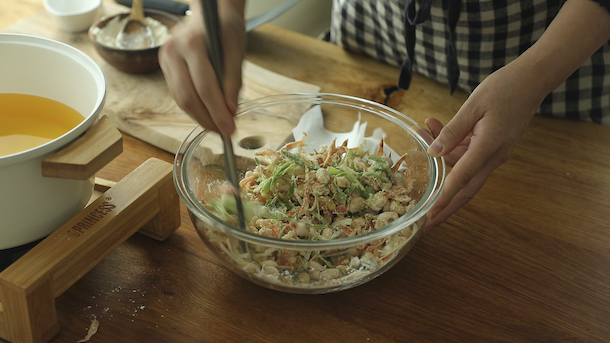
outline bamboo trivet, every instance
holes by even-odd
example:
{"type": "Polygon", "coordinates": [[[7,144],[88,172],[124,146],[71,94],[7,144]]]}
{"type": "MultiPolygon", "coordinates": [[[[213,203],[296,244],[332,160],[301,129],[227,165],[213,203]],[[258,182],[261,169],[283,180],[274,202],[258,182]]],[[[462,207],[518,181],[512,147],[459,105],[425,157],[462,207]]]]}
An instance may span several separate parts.
{"type": "MultiPolygon", "coordinates": [[[[137,231],[158,240],[164,240],[180,226],[179,200],[172,181],[172,164],[152,158],[144,163],[89,204],[83,211],[46,238],[0,274],[0,337],[14,343],[42,343],[47,342],[60,331],[54,300],[89,271],[118,246],[137,231]]],[[[103,183],[97,187],[108,188],[103,183]]]]}

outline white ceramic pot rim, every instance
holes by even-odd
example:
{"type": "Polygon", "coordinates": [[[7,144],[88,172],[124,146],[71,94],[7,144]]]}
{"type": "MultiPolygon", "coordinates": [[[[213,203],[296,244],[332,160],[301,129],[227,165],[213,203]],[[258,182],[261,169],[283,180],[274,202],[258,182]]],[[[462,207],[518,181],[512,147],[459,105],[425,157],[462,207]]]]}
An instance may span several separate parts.
{"type": "MultiPolygon", "coordinates": [[[[41,48],[61,54],[79,64],[88,70],[99,84],[105,84],[105,79],[102,71],[98,64],[89,56],[76,48],[64,43],[50,39],[36,36],[20,34],[4,33],[0,33],[0,52],[5,44],[14,45],[27,45],[41,48]]],[[[11,165],[19,162],[38,157],[58,149],[65,145],[84,133],[98,118],[98,111],[93,111],[84,117],[86,118],[74,128],[63,135],[49,142],[31,149],[14,154],[0,157],[0,166],[11,165]]],[[[97,92],[96,103],[93,108],[98,109],[102,108],[105,100],[106,91],[105,87],[98,87],[97,92]]]]}

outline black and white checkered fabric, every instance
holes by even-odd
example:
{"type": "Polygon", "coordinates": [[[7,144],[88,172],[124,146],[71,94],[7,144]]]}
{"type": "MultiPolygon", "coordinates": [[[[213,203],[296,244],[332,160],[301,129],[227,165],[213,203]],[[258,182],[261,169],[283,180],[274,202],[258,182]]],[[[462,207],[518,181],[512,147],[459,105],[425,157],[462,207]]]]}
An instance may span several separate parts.
{"type": "MultiPolygon", "coordinates": [[[[541,35],[558,12],[565,0],[546,1],[536,0],[523,1],[513,0],[462,0],[453,22],[451,17],[449,2],[454,0],[431,0],[430,12],[424,21],[415,25],[415,44],[411,67],[413,71],[427,77],[462,89],[470,92],[488,75],[513,60],[533,44],[541,35]],[[448,73],[453,69],[447,65],[457,61],[452,82],[448,73]],[[453,43],[455,56],[448,56],[448,48],[453,43]]],[[[330,36],[331,41],[353,51],[357,51],[394,66],[401,66],[408,56],[405,35],[405,8],[407,0],[334,0],[330,36]]],[[[538,111],[539,115],[585,120],[610,125],[610,44],[606,43],[569,78],[546,98],[538,111]]],[[[607,7],[608,0],[596,0],[607,7]]],[[[425,1],[417,1],[420,10],[425,1]]],[[[600,11],[608,9],[600,6],[600,11]]]]}

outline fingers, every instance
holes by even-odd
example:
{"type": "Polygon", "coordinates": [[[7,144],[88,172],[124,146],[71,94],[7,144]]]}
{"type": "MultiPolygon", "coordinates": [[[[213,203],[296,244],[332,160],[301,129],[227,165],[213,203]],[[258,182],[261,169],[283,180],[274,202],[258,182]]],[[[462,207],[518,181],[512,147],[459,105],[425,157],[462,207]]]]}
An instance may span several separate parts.
{"type": "Polygon", "coordinates": [[[474,126],[480,118],[473,115],[475,112],[469,108],[469,101],[467,100],[454,117],[446,126],[442,127],[442,125],[438,120],[431,118],[426,123],[430,128],[430,124],[434,130],[441,129],[436,136],[436,138],[429,147],[428,152],[431,156],[438,157],[446,154],[451,151],[471,133],[474,126]]]}
{"type": "Polygon", "coordinates": [[[439,200],[431,209],[428,213],[428,219],[424,228],[424,232],[428,232],[445,221],[473,198],[483,186],[496,167],[494,162],[489,161],[482,170],[478,172],[476,176],[471,179],[467,186],[459,190],[457,194],[450,199],[448,194],[443,191],[439,200]],[[447,203],[447,205],[443,207],[442,203],[447,203]]]}
{"type": "Polygon", "coordinates": [[[493,155],[497,148],[494,144],[488,144],[485,130],[481,130],[481,136],[474,135],[468,142],[467,136],[471,133],[475,133],[475,125],[485,126],[481,115],[477,117],[470,112],[475,110],[470,108],[468,99],[449,123],[445,126],[434,118],[427,119],[426,124],[435,138],[428,150],[429,155],[437,157],[445,155],[448,164],[454,166],[446,178],[444,187],[439,198],[428,214],[431,222],[426,226],[429,228],[443,221],[468,201],[480,188],[496,165],[489,171],[483,168],[493,159],[493,155]],[[477,181],[472,180],[478,176],[477,181]]]}
{"type": "Polygon", "coordinates": [[[242,64],[245,53],[245,35],[243,15],[240,11],[241,5],[236,9],[227,7],[231,4],[227,2],[223,8],[222,13],[227,13],[223,19],[224,53],[225,62],[224,66],[223,85],[221,86],[209,59],[202,16],[198,15],[193,15],[172,29],[172,37],[161,48],[159,52],[159,62],[171,93],[178,106],[205,128],[211,130],[228,137],[234,132],[235,128],[233,117],[237,109],[239,91],[241,87],[242,64]]]}
{"type": "MultiPolygon", "coordinates": [[[[452,151],[446,153],[444,156],[447,164],[452,168],[458,160],[462,157],[469,147],[471,138],[466,136],[452,151]]],[[[439,135],[441,131],[444,126],[440,121],[435,118],[427,118],[425,122],[431,132],[429,134],[426,130],[427,137],[432,137],[425,140],[430,144],[439,135]]]]}
{"type": "Polygon", "coordinates": [[[473,136],[467,150],[454,166],[447,176],[445,181],[445,185],[438,200],[428,213],[429,220],[424,231],[426,232],[443,222],[475,196],[495,169],[506,161],[510,152],[505,149],[504,145],[496,143],[494,138],[490,133],[473,136]]]}
{"type": "Polygon", "coordinates": [[[476,176],[487,171],[483,168],[496,167],[503,163],[503,159],[498,160],[499,156],[498,151],[498,147],[493,144],[489,144],[489,138],[479,137],[472,137],[471,143],[468,149],[455,165],[451,171],[447,176],[444,188],[440,197],[437,202],[437,206],[441,208],[447,207],[452,199],[463,189],[468,186],[472,179],[476,176]]]}
{"type": "Polygon", "coordinates": [[[425,120],[425,123],[428,127],[433,137],[437,138],[441,131],[444,126],[440,121],[435,118],[430,117],[425,120]]]}
{"type": "Polygon", "coordinates": [[[241,59],[236,62],[229,62],[228,64],[232,66],[232,67],[226,69],[225,74],[225,103],[231,114],[235,114],[237,110],[238,104],[238,98],[239,92],[242,86],[242,63],[241,59]]]}
{"type": "MultiPolygon", "coordinates": [[[[475,123],[479,129],[469,128],[467,132],[479,132],[472,137],[466,137],[456,144],[451,143],[451,149],[443,151],[448,164],[453,167],[446,178],[444,187],[439,198],[428,214],[428,221],[424,231],[427,232],[447,219],[470,200],[479,191],[493,171],[505,161],[502,149],[502,144],[497,143],[491,132],[485,130],[486,123],[484,118],[475,123]]],[[[456,132],[448,130],[436,119],[430,118],[425,122],[432,134],[438,140],[441,135],[448,132],[456,132]]],[[[451,134],[447,137],[458,137],[451,134]]]]}
{"type": "Polygon", "coordinates": [[[202,126],[208,129],[220,133],[219,129],[211,118],[204,103],[201,100],[190,76],[189,68],[185,60],[182,58],[175,41],[169,41],[161,47],[159,54],[159,62],[170,91],[177,105],[194,119],[202,126]]]}
{"type": "MultiPolygon", "coordinates": [[[[189,70],[192,82],[199,99],[204,103],[207,110],[207,114],[211,119],[220,134],[227,137],[231,135],[234,130],[233,114],[228,109],[224,94],[214,70],[209,59],[201,57],[199,48],[193,48],[182,52],[189,70]]],[[[190,114],[199,118],[198,114],[190,114]]],[[[189,44],[193,46],[197,43],[189,44]]]]}
{"type": "Polygon", "coordinates": [[[243,19],[240,23],[225,28],[223,32],[224,41],[231,42],[233,43],[223,45],[225,62],[224,60],[225,69],[224,90],[227,107],[232,114],[236,113],[238,102],[238,97],[242,84],[242,67],[245,54],[245,26],[240,25],[243,21],[243,19]]]}

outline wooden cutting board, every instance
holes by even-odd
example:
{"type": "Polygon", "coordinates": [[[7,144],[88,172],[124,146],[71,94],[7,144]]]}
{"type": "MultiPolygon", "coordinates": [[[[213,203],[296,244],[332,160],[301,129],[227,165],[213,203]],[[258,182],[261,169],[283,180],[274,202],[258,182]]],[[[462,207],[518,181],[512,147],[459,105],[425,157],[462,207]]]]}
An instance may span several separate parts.
{"type": "MultiPolygon", "coordinates": [[[[104,61],[97,53],[89,41],[86,33],[72,34],[61,31],[45,11],[44,11],[1,30],[5,32],[34,35],[52,39],[69,44],[79,49],[96,61],[103,71],[107,82],[106,100],[102,114],[108,116],[116,127],[125,132],[171,153],[175,153],[185,138],[196,126],[195,122],[178,107],[171,97],[161,70],[146,74],[129,74],[119,71],[104,61]]],[[[273,72],[246,61],[243,68],[243,86],[240,95],[240,101],[248,100],[268,95],[299,92],[319,92],[321,87],[295,80],[273,72]]],[[[109,1],[103,1],[103,15],[110,15],[128,10],[128,8],[109,1]]]]}

